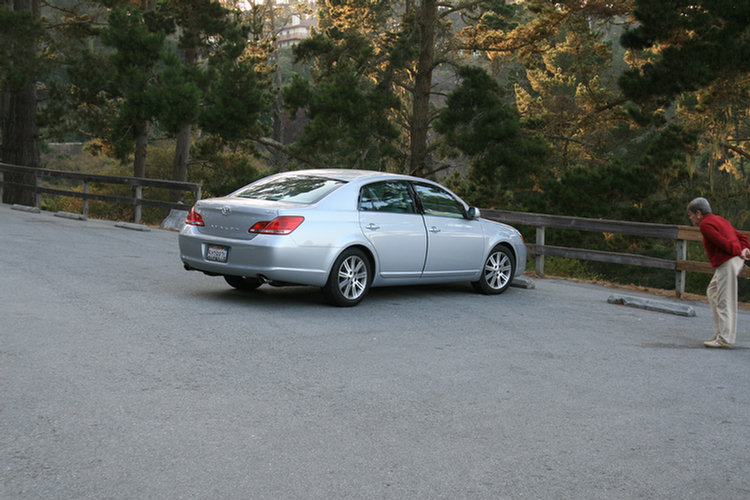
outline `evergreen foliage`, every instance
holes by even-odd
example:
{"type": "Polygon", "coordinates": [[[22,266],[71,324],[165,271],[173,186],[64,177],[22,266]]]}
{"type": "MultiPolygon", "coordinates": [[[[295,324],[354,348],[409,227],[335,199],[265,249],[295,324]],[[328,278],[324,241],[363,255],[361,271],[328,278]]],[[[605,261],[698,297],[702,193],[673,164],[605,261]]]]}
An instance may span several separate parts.
{"type": "Polygon", "coordinates": [[[399,102],[384,83],[379,84],[372,79],[372,65],[376,50],[372,41],[352,25],[346,26],[332,21],[325,34],[318,34],[300,43],[294,50],[297,61],[306,62],[314,67],[312,82],[295,75],[282,92],[289,115],[294,115],[301,109],[305,109],[308,120],[304,134],[297,142],[294,149],[332,167],[353,168],[364,168],[383,170],[396,155],[394,143],[399,133],[389,118],[391,111],[399,107],[399,102]]]}
{"type": "Polygon", "coordinates": [[[255,71],[252,66],[237,60],[221,61],[210,67],[208,74],[209,83],[200,114],[199,123],[205,132],[217,135],[228,142],[236,142],[248,137],[257,137],[265,135],[265,130],[260,120],[262,113],[268,110],[269,98],[264,76],[255,71]]]}
{"type": "Polygon", "coordinates": [[[174,52],[166,52],[162,57],[163,65],[157,77],[157,83],[151,91],[154,115],[158,118],[159,125],[169,134],[175,136],[185,125],[196,123],[198,119],[199,107],[203,95],[202,91],[206,77],[200,68],[184,64],[174,52]]]}
{"type": "Polygon", "coordinates": [[[516,108],[503,102],[500,85],[481,68],[473,67],[462,67],[457,71],[462,83],[446,98],[446,107],[441,110],[435,128],[444,138],[447,145],[472,160],[467,181],[471,188],[464,193],[472,204],[489,207],[503,201],[503,189],[510,185],[516,190],[529,190],[538,182],[539,168],[548,151],[546,144],[539,136],[521,133],[520,114],[516,108]],[[502,183],[496,181],[503,178],[502,183]]]}
{"type": "Polygon", "coordinates": [[[620,81],[624,94],[629,98],[640,101],[653,96],[666,103],[683,92],[699,90],[718,80],[729,79],[750,72],[750,38],[747,34],[750,27],[750,3],[743,1],[719,0],[703,0],[699,2],[684,0],[668,0],[656,2],[645,0],[636,0],[633,15],[638,24],[623,35],[622,42],[625,47],[636,50],[658,50],[652,59],[625,72],[620,81]]]}
{"type": "Polygon", "coordinates": [[[747,34],[750,29],[750,3],[710,0],[696,3],[678,0],[651,2],[636,0],[633,15],[638,24],[624,33],[621,43],[631,50],[632,67],[621,76],[619,82],[625,96],[635,102],[632,108],[642,124],[653,124],[659,127],[670,121],[679,123],[695,140],[686,151],[685,159],[690,181],[686,186],[694,194],[701,194],[713,200],[717,210],[739,224],[750,222],[750,185],[746,166],[750,158],[748,143],[750,124],[750,39],[747,34]]]}
{"type": "Polygon", "coordinates": [[[42,74],[44,62],[38,51],[39,42],[45,37],[45,31],[42,22],[29,10],[14,10],[0,5],[0,91],[17,90],[34,81],[42,74]]]}
{"type": "Polygon", "coordinates": [[[165,38],[165,32],[152,32],[145,23],[142,11],[134,8],[115,8],[109,12],[107,27],[101,31],[100,41],[112,51],[105,55],[83,50],[79,54],[80,59],[76,61],[75,68],[85,68],[83,72],[72,71],[70,77],[73,87],[75,102],[83,112],[83,118],[89,127],[115,157],[125,160],[133,154],[135,141],[148,132],[148,123],[152,120],[159,105],[157,100],[158,94],[154,86],[157,69],[165,38]]]}

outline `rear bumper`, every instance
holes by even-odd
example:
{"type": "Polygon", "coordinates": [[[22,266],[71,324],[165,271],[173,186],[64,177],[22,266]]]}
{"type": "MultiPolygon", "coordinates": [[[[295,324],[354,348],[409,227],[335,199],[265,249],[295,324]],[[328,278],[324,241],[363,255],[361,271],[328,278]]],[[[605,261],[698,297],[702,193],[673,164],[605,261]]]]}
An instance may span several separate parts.
{"type": "Polygon", "coordinates": [[[328,270],[320,267],[320,262],[326,262],[330,249],[300,246],[292,238],[260,235],[252,240],[239,240],[203,235],[195,227],[185,226],[178,237],[180,257],[187,269],[202,271],[210,274],[258,277],[271,281],[317,286],[322,286],[327,282],[328,270]],[[216,245],[228,248],[227,262],[214,262],[206,258],[209,245],[216,245]]]}

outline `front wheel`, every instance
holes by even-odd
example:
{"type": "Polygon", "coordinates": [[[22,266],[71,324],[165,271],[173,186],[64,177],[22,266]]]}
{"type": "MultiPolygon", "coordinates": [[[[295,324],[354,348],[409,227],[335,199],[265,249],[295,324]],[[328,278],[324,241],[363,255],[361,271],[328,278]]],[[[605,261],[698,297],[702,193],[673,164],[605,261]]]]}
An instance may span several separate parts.
{"type": "Polygon", "coordinates": [[[248,291],[253,290],[257,288],[261,285],[261,281],[257,278],[247,277],[243,276],[239,276],[225,275],[224,278],[227,283],[234,288],[239,290],[248,291]]]}
{"type": "Polygon", "coordinates": [[[498,244],[490,253],[485,261],[480,279],[472,284],[476,291],[485,294],[499,294],[505,291],[510,285],[513,279],[515,270],[515,263],[514,258],[510,250],[504,246],[498,244]]]}
{"type": "Polygon", "coordinates": [[[334,305],[344,307],[356,306],[364,298],[370,286],[372,279],[372,273],[369,259],[361,250],[354,248],[346,250],[336,259],[327,282],[323,289],[326,298],[334,305]]]}

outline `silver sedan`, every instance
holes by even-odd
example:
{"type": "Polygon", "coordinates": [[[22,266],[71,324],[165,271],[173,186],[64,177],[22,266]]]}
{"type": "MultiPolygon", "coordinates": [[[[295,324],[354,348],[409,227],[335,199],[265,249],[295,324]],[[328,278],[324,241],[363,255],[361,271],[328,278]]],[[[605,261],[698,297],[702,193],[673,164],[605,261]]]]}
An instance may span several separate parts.
{"type": "Polygon", "coordinates": [[[479,218],[479,211],[439,184],[422,178],[378,172],[337,169],[320,169],[279,173],[252,183],[224,197],[201,200],[193,207],[179,236],[180,255],[186,270],[197,270],[213,276],[223,276],[229,285],[242,290],[254,289],[265,283],[272,285],[308,285],[320,287],[330,302],[339,306],[354,306],[362,300],[372,286],[406,285],[468,281],[482,294],[499,294],[506,290],[515,276],[523,273],[526,265],[526,248],[520,233],[511,226],[479,218]]]}

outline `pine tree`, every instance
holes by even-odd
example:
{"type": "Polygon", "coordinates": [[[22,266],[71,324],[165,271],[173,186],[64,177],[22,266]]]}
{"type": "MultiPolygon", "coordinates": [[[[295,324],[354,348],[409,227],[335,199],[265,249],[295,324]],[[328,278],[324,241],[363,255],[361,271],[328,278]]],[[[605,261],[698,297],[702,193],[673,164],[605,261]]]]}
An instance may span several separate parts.
{"type": "Polygon", "coordinates": [[[620,81],[623,91],[627,97],[640,101],[652,96],[666,103],[682,92],[699,90],[718,80],[731,80],[750,72],[750,39],[747,35],[750,25],[750,3],[743,1],[721,0],[704,0],[699,2],[684,0],[667,0],[656,2],[645,0],[635,0],[634,16],[638,24],[623,35],[622,44],[629,49],[652,52],[652,56],[642,65],[626,72],[620,81]]]}
{"type": "Polygon", "coordinates": [[[566,1],[534,0],[514,5],[506,5],[484,15],[479,24],[467,27],[463,32],[467,46],[487,53],[491,59],[502,62],[507,67],[517,64],[516,75],[509,75],[508,80],[513,86],[516,105],[521,113],[523,126],[527,129],[539,132],[554,146],[549,161],[552,175],[562,175],[566,169],[579,166],[598,167],[610,160],[614,149],[623,141],[622,131],[628,128],[628,118],[620,109],[624,101],[616,84],[612,43],[606,39],[614,21],[627,13],[629,1],[566,1]]]}
{"type": "MultiPolygon", "coordinates": [[[[112,146],[116,156],[124,160],[134,151],[134,177],[145,177],[147,148],[150,127],[157,104],[154,100],[154,87],[158,62],[161,56],[165,35],[163,31],[152,32],[146,24],[142,10],[134,8],[117,8],[110,11],[107,29],[102,31],[101,40],[105,45],[114,49],[113,53],[106,57],[105,62],[109,74],[100,74],[105,80],[102,89],[105,93],[105,100],[110,120],[103,124],[106,129],[103,137],[112,146]]],[[[92,82],[80,82],[81,86],[88,86],[92,82]]],[[[97,93],[95,86],[91,91],[97,93]]]]}
{"type": "MultiPolygon", "coordinates": [[[[40,13],[38,0],[16,0],[0,7],[0,119],[1,145],[0,160],[7,163],[40,168],[39,132],[36,123],[36,111],[37,103],[36,82],[41,70],[42,61],[39,52],[39,45],[43,36],[43,30],[39,19],[40,13]]],[[[3,202],[27,205],[34,205],[34,195],[32,191],[11,187],[3,190],[3,202]]],[[[7,174],[4,180],[23,184],[33,184],[33,176],[7,174]]]]}
{"type": "Polygon", "coordinates": [[[750,133],[750,40],[747,34],[750,29],[750,3],[721,0],[706,0],[699,2],[676,0],[657,2],[635,0],[634,17],[639,23],[623,35],[622,44],[631,50],[634,67],[623,74],[619,81],[624,94],[638,105],[636,111],[658,124],[671,111],[682,127],[697,138],[697,149],[690,160],[695,186],[708,195],[726,202],[727,206],[723,212],[737,214],[737,220],[746,219],[750,189],[747,167],[750,151],[747,146],[750,133]]]}
{"type": "Polygon", "coordinates": [[[385,17],[384,4],[370,4],[366,2],[344,1],[319,4],[319,32],[294,48],[296,60],[312,64],[312,82],[297,75],[282,91],[290,115],[294,115],[299,109],[305,109],[309,120],[303,136],[293,148],[301,153],[312,156],[319,162],[335,167],[384,169],[394,159],[395,151],[392,146],[398,133],[390,119],[392,112],[399,104],[377,67],[384,62],[378,35],[382,30],[385,17]]]}
{"type": "Polygon", "coordinates": [[[531,189],[539,183],[539,168],[548,152],[547,144],[537,135],[524,133],[521,129],[520,115],[515,107],[504,102],[503,93],[498,83],[481,68],[473,67],[462,67],[457,71],[462,83],[448,95],[445,108],[441,109],[435,130],[443,135],[447,146],[471,159],[471,166],[467,178],[462,182],[452,181],[470,203],[487,207],[496,206],[508,201],[504,195],[505,184],[513,185],[515,189],[531,189]],[[465,190],[459,186],[469,186],[465,190]]]}
{"type": "MultiPolygon", "coordinates": [[[[403,3],[390,1],[366,2],[359,0],[330,0],[319,4],[319,32],[311,39],[300,44],[297,52],[299,60],[313,63],[313,85],[301,94],[317,98],[322,82],[337,72],[349,72],[351,78],[337,77],[351,85],[353,77],[357,79],[360,95],[351,97],[357,100],[367,99],[371,105],[363,119],[374,135],[364,144],[368,154],[379,150],[381,160],[376,162],[379,167],[428,177],[447,167],[436,155],[440,139],[433,132],[433,125],[445,95],[435,90],[438,78],[448,79],[465,58],[457,34],[461,26],[481,16],[494,2],[482,0],[467,2],[452,1],[439,3],[432,0],[407,1],[403,3]]],[[[353,129],[342,127],[344,134],[353,129]]],[[[341,105],[341,111],[349,108],[341,105]]]]}
{"type": "Polygon", "coordinates": [[[232,28],[233,20],[231,11],[215,0],[164,0],[158,4],[158,14],[163,19],[159,22],[171,22],[178,31],[177,47],[180,57],[179,61],[170,56],[167,61],[169,71],[163,78],[163,98],[171,100],[171,106],[162,108],[164,114],[159,121],[176,138],[172,180],[187,181],[190,154],[192,126],[197,121],[200,98],[198,85],[201,78],[198,66],[201,58],[207,58],[211,46],[221,39],[232,28]]]}

